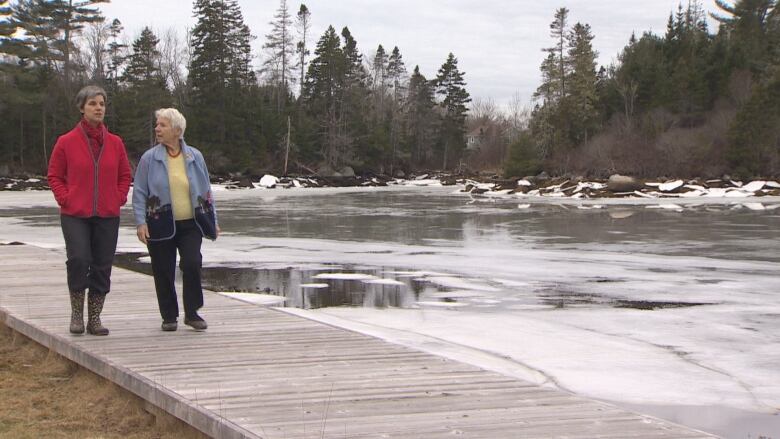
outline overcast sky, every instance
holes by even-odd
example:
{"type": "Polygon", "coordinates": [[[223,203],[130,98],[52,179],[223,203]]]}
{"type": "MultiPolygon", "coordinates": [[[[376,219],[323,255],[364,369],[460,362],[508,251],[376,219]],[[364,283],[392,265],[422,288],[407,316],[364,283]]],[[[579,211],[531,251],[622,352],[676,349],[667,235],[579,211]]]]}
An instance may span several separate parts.
{"type": "MultiPolygon", "coordinates": [[[[328,25],[333,25],[339,34],[344,25],[350,29],[364,55],[371,56],[381,43],[389,53],[397,45],[410,73],[417,64],[425,76],[432,79],[451,51],[458,59],[460,70],[464,72],[468,90],[474,98],[491,99],[503,106],[516,94],[527,104],[540,81],[539,67],[544,55],[541,49],[553,45],[549,33],[549,25],[557,8],[564,6],[570,10],[570,24],[580,22],[590,24],[595,38],[593,44],[598,53],[600,66],[611,64],[634,30],[639,35],[645,31],[664,33],[669,13],[678,6],[679,0],[568,0],[546,1],[514,0],[308,0],[304,2],[312,14],[311,50],[328,25]]],[[[191,0],[113,0],[100,6],[108,19],[119,18],[131,38],[137,37],[143,27],[149,25],[156,33],[172,27],[183,34],[185,28],[195,26],[191,0]]],[[[254,54],[262,56],[261,47],[270,28],[269,24],[279,7],[279,0],[238,0],[246,23],[257,38],[254,44],[254,54]]],[[[288,1],[289,11],[294,18],[301,2],[288,1]]],[[[706,11],[715,11],[714,0],[701,0],[706,11]]]]}

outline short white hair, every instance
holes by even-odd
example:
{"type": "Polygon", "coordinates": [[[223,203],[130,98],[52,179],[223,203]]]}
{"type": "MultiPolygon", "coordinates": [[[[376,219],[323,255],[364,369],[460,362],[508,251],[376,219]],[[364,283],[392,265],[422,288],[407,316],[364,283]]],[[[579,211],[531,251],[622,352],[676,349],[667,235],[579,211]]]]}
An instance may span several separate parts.
{"type": "Polygon", "coordinates": [[[164,108],[156,110],[155,114],[156,118],[163,118],[168,120],[171,125],[173,129],[181,129],[180,138],[184,139],[184,133],[186,129],[186,120],[184,116],[177,109],[173,108],[164,108]]]}

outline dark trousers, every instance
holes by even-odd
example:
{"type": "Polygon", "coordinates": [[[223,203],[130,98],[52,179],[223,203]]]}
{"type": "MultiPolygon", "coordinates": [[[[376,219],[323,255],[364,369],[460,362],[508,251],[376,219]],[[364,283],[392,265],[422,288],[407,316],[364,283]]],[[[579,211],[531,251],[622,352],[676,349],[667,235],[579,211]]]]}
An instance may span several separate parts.
{"type": "Polygon", "coordinates": [[[202,258],[201,253],[202,233],[193,220],[176,221],[176,233],[172,239],[160,241],[149,241],[147,245],[151,259],[155,286],[160,313],[164,321],[175,321],[179,315],[177,296],[175,288],[176,254],[178,249],[180,259],[180,268],[182,272],[183,288],[183,299],[185,316],[190,317],[197,315],[197,310],[203,306],[203,295],[201,281],[201,272],[202,258]]]}
{"type": "Polygon", "coordinates": [[[67,262],[66,261],[68,287],[70,292],[82,291],[89,289],[90,294],[107,294],[110,290],[110,278],[113,260],[116,249],[120,217],[110,218],[93,217],[82,218],[65,215],[61,215],[61,225],[66,246],[67,262]]]}

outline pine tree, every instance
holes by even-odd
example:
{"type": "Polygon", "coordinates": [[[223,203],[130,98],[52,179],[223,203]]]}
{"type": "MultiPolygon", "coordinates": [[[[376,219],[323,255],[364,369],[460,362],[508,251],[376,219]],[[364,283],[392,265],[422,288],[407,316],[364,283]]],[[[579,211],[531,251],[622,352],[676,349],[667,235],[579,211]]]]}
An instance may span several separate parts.
{"type": "Polygon", "coordinates": [[[109,0],[20,0],[14,11],[16,26],[24,30],[23,44],[31,49],[31,58],[37,58],[45,62],[49,68],[58,70],[61,75],[64,87],[63,93],[69,96],[71,92],[71,84],[74,79],[72,73],[73,69],[72,54],[75,48],[74,43],[75,38],[83,29],[85,24],[101,22],[105,20],[96,6],[109,0]]]}
{"type": "Polygon", "coordinates": [[[341,161],[345,163],[353,162],[355,155],[354,145],[367,137],[369,132],[368,119],[370,112],[370,104],[369,75],[363,63],[363,58],[358,49],[356,41],[348,28],[344,27],[341,32],[344,75],[340,113],[341,131],[338,139],[341,161]]]}
{"type": "Polygon", "coordinates": [[[711,14],[713,18],[720,22],[722,27],[728,32],[731,43],[730,48],[734,62],[738,68],[749,68],[755,75],[765,72],[770,61],[771,45],[774,39],[767,32],[773,27],[777,28],[777,6],[775,0],[736,0],[732,6],[724,0],[715,0],[716,5],[723,12],[719,14],[711,14]],[[774,21],[769,19],[774,17],[774,21]]]}
{"type": "Polygon", "coordinates": [[[320,153],[322,158],[329,164],[334,165],[340,161],[339,147],[340,111],[344,81],[345,61],[341,47],[341,42],[333,27],[329,26],[317,43],[312,59],[309,63],[302,96],[309,112],[318,122],[321,129],[316,136],[321,147],[320,153]]]}
{"type": "Polygon", "coordinates": [[[597,55],[592,46],[593,37],[589,25],[576,23],[568,37],[568,44],[567,63],[571,72],[568,80],[569,86],[569,102],[572,120],[570,136],[571,140],[577,144],[587,140],[597,128],[599,118],[598,107],[596,60],[597,55]]]}
{"type": "Polygon", "coordinates": [[[264,63],[265,70],[269,73],[271,82],[277,87],[277,110],[282,111],[290,89],[289,83],[292,77],[293,59],[295,52],[292,30],[292,21],[288,9],[286,0],[280,0],[280,5],[274,17],[274,21],[270,22],[272,29],[270,33],[266,35],[266,42],[262,47],[268,51],[269,56],[264,63]]]}
{"type": "Polygon", "coordinates": [[[73,43],[74,37],[82,31],[86,23],[95,23],[105,21],[100,11],[95,5],[108,2],[110,0],[52,0],[53,16],[55,25],[63,30],[63,34],[62,38],[58,43],[59,48],[63,55],[63,73],[65,84],[65,90],[66,94],[72,94],[71,85],[72,79],[71,74],[72,66],[71,55],[75,47],[73,43]]]}
{"type": "Polygon", "coordinates": [[[735,175],[740,178],[749,178],[766,176],[776,172],[780,167],[780,101],[780,74],[776,73],[772,80],[757,87],[750,99],[739,112],[729,131],[729,147],[727,151],[727,158],[735,175]]]}
{"type": "Polygon", "coordinates": [[[109,33],[110,41],[106,50],[108,57],[107,75],[106,76],[109,81],[115,81],[119,76],[120,71],[125,62],[124,50],[128,47],[118,39],[123,30],[122,22],[118,19],[114,19],[109,27],[109,33]]]}
{"type": "Polygon", "coordinates": [[[391,160],[390,171],[392,176],[395,173],[397,156],[399,152],[399,147],[403,142],[403,124],[404,120],[403,113],[403,99],[406,88],[405,81],[407,75],[406,68],[399,49],[396,45],[392,51],[388,61],[387,72],[387,76],[392,88],[392,94],[390,114],[391,114],[390,127],[391,160]]]}
{"type": "Polygon", "coordinates": [[[19,69],[15,70],[14,77],[20,100],[18,119],[20,136],[18,142],[17,163],[23,167],[27,166],[27,150],[33,151],[34,165],[46,167],[50,144],[53,137],[69,128],[78,114],[72,104],[74,81],[81,82],[86,79],[85,68],[75,63],[73,59],[75,37],[80,34],[85,24],[102,20],[100,12],[94,5],[104,2],[103,0],[19,0],[10,7],[10,18],[5,25],[20,30],[19,37],[3,39],[3,51],[18,59],[19,69]]]}
{"type": "Polygon", "coordinates": [[[567,35],[568,31],[567,25],[569,9],[562,7],[555,11],[554,21],[550,25],[551,36],[555,42],[554,46],[543,50],[549,54],[547,67],[549,70],[550,84],[546,85],[557,95],[558,102],[562,100],[567,96],[566,81],[570,72],[566,60],[567,35]]]}
{"type": "Polygon", "coordinates": [[[131,84],[131,86],[153,83],[161,84],[162,76],[159,68],[160,60],[160,52],[158,49],[159,40],[149,27],[145,27],[142,31],[140,37],[133,42],[133,49],[128,59],[128,63],[122,79],[131,84]]]}
{"type": "Polygon", "coordinates": [[[508,176],[519,177],[538,174],[541,170],[541,163],[539,159],[539,154],[536,143],[528,130],[523,130],[519,132],[518,137],[509,147],[508,157],[504,165],[504,175],[508,176]]]}
{"type": "Polygon", "coordinates": [[[244,23],[241,11],[236,0],[195,0],[194,11],[198,21],[192,32],[192,57],[189,68],[189,82],[191,86],[190,112],[192,121],[189,131],[202,149],[208,153],[221,151],[225,154],[220,158],[214,157],[217,169],[234,168],[245,165],[253,160],[252,148],[254,143],[252,138],[253,120],[249,115],[251,90],[257,83],[251,65],[252,56],[250,44],[252,37],[248,27],[244,23]]]}
{"type": "Polygon", "coordinates": [[[140,154],[155,142],[154,130],[155,122],[154,111],[159,108],[171,106],[172,98],[161,70],[161,54],[158,48],[159,40],[155,34],[149,28],[145,26],[139,38],[134,41],[131,53],[128,58],[128,64],[121,78],[122,82],[127,88],[117,98],[120,104],[117,109],[120,117],[120,126],[128,151],[132,155],[140,154]]]}
{"type": "Polygon", "coordinates": [[[299,40],[296,46],[296,52],[299,56],[298,61],[298,66],[300,70],[299,84],[300,86],[300,93],[302,96],[305,79],[306,58],[310,53],[307,48],[308,38],[308,34],[311,24],[311,14],[305,4],[301,4],[297,14],[296,23],[298,32],[299,40]]]}
{"type": "Polygon", "coordinates": [[[397,103],[401,101],[405,89],[404,85],[407,74],[407,71],[398,47],[396,45],[392,51],[388,61],[387,74],[389,80],[393,91],[393,101],[397,103]]]}
{"type": "Polygon", "coordinates": [[[368,74],[363,63],[362,57],[357,48],[357,43],[348,28],[344,27],[341,33],[343,44],[342,49],[347,87],[354,85],[367,86],[368,74]]]}
{"type": "Polygon", "coordinates": [[[381,43],[377,48],[372,64],[373,76],[372,80],[375,110],[375,120],[381,124],[384,120],[386,115],[385,100],[387,94],[388,56],[381,43]]]}
{"type": "Polygon", "coordinates": [[[436,105],[435,98],[435,84],[420,73],[419,66],[415,66],[409,81],[409,92],[406,100],[407,116],[406,121],[408,142],[410,150],[411,161],[418,166],[428,165],[433,153],[431,147],[434,143],[439,117],[435,110],[436,105]]]}
{"type": "Polygon", "coordinates": [[[554,47],[543,49],[547,54],[540,68],[542,75],[542,82],[534,94],[534,98],[541,99],[541,103],[537,105],[533,113],[531,126],[539,143],[539,150],[546,154],[556,149],[566,149],[569,145],[570,117],[571,111],[570,106],[569,91],[567,83],[571,76],[572,65],[568,60],[567,48],[570,35],[567,25],[569,9],[565,8],[558,8],[555,13],[553,21],[550,25],[551,35],[555,43],[554,47]]]}
{"type": "MultiPolygon", "coordinates": [[[[4,60],[5,56],[0,56],[0,113],[6,115],[10,113],[10,109],[18,105],[17,99],[12,99],[12,96],[19,93],[13,85],[13,72],[19,68],[4,60]]],[[[5,55],[11,51],[10,45],[14,43],[12,36],[16,29],[15,25],[11,22],[11,9],[7,0],[0,0],[0,54],[5,55]]],[[[15,122],[12,118],[5,116],[0,119],[0,163],[7,165],[13,164],[13,151],[14,139],[11,137],[14,130],[11,124],[15,122]]]]}
{"type": "Polygon", "coordinates": [[[472,100],[465,88],[464,73],[459,71],[456,58],[451,52],[447,59],[438,72],[436,80],[436,93],[444,98],[441,103],[443,114],[441,136],[443,146],[442,157],[442,169],[448,169],[448,161],[452,155],[458,155],[465,146],[464,136],[465,132],[465,121],[468,110],[466,104],[472,100]]]}

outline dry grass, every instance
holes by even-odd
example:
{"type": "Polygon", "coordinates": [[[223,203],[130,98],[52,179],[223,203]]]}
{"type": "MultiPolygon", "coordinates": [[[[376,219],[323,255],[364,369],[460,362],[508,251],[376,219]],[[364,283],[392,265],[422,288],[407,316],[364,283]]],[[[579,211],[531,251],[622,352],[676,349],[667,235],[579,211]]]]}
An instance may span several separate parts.
{"type": "Polygon", "coordinates": [[[145,402],[136,396],[0,324],[0,438],[17,439],[60,438],[107,439],[117,438],[142,439],[206,438],[202,434],[175,418],[165,414],[156,416],[145,410],[145,402]]]}

